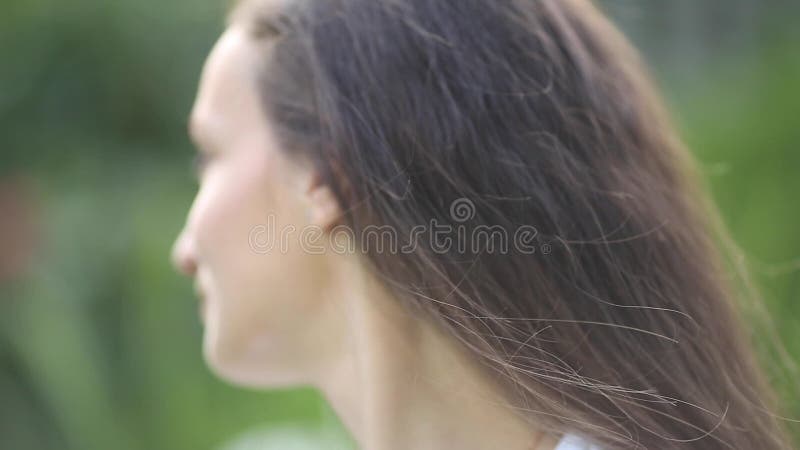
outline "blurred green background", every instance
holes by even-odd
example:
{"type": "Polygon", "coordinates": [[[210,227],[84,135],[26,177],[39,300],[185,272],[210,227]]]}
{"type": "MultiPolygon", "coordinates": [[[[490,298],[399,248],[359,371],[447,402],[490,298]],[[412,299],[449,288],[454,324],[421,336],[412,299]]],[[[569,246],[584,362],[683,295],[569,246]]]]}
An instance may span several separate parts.
{"type": "MultiPolygon", "coordinates": [[[[329,443],[324,448],[353,448],[328,407],[312,389],[256,392],[233,388],[215,379],[203,364],[200,347],[201,333],[190,283],[175,273],[168,260],[169,247],[181,226],[196,187],[188,164],[193,151],[185,136],[186,122],[203,59],[221,30],[225,6],[222,0],[115,0],[0,0],[0,315],[0,449],[168,449],[315,448],[298,440],[297,434],[329,443]]],[[[604,0],[601,4],[643,52],[663,90],[681,131],[698,158],[735,239],[744,248],[780,335],[794,360],[800,359],[800,201],[800,29],[800,2],[768,0],[604,0]]],[[[796,382],[771,370],[788,414],[800,419],[796,382]]]]}

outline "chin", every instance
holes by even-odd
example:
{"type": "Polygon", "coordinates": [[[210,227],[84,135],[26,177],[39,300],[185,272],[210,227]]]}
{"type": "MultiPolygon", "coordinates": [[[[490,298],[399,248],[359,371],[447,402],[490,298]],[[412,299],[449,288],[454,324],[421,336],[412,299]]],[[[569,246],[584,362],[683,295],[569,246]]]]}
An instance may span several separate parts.
{"type": "Polygon", "coordinates": [[[308,384],[308,378],[287,366],[286,362],[279,362],[267,355],[256,356],[252,355],[244,356],[243,351],[232,351],[231,345],[224,345],[208,333],[205,334],[203,346],[203,356],[209,370],[217,377],[233,385],[250,388],[261,388],[265,389],[297,387],[308,384]]]}

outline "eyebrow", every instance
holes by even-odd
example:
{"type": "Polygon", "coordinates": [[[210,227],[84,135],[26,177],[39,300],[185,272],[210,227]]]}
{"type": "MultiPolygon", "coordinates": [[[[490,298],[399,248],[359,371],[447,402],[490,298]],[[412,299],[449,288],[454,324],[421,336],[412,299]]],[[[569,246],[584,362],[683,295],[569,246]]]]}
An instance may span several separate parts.
{"type": "Polygon", "coordinates": [[[278,37],[287,29],[288,18],[285,14],[285,10],[288,6],[286,0],[229,0],[229,8],[226,23],[229,26],[236,22],[240,21],[248,25],[250,33],[257,39],[266,39],[278,37]]]}

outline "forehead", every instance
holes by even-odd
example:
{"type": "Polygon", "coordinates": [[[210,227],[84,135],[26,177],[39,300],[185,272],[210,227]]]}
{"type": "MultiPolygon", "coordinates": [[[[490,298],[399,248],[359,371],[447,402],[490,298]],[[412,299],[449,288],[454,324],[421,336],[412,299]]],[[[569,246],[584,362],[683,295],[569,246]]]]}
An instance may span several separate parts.
{"type": "Polygon", "coordinates": [[[219,129],[232,125],[242,118],[258,112],[258,97],[254,83],[259,53],[257,45],[248,35],[242,26],[234,24],[227,28],[214,46],[207,59],[202,72],[196,99],[190,115],[190,131],[194,137],[201,141],[219,129]]]}

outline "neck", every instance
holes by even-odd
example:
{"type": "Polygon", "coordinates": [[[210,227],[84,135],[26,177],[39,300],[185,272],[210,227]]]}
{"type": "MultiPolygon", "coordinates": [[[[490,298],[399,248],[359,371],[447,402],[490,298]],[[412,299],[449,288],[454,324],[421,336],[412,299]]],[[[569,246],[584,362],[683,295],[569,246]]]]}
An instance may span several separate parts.
{"type": "Polygon", "coordinates": [[[431,324],[406,312],[392,296],[369,275],[359,270],[357,274],[349,274],[347,278],[348,293],[343,310],[346,315],[341,322],[346,331],[340,359],[316,381],[322,392],[361,448],[371,450],[388,450],[413,448],[442,449],[450,448],[469,449],[501,448],[512,450],[553,449],[555,440],[539,431],[503,402],[497,392],[453,341],[431,324]]]}

